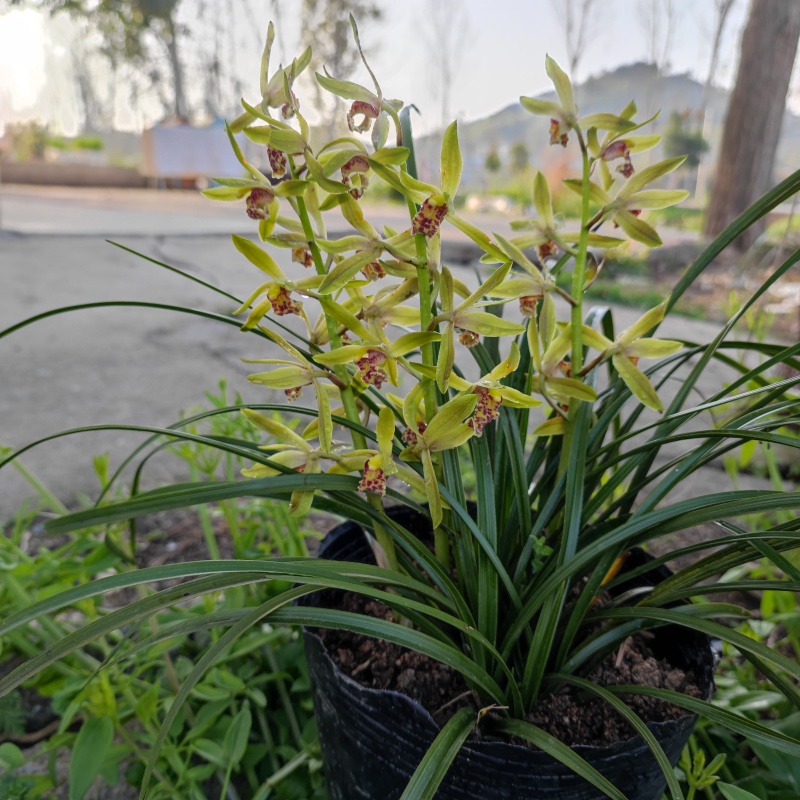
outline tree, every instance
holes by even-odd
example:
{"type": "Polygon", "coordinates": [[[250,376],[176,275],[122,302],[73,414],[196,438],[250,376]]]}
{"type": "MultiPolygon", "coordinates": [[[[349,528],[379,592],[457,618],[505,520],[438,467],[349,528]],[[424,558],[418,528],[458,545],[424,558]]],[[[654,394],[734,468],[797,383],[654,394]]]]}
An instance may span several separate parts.
{"type": "Polygon", "coordinates": [[[698,167],[702,156],[709,148],[708,142],[703,138],[701,129],[692,129],[689,123],[688,114],[683,114],[673,111],[670,116],[669,120],[663,134],[663,145],[665,155],[669,157],[686,156],[685,166],[693,169],[698,167]]]}
{"type": "Polygon", "coordinates": [[[579,64],[586,50],[586,37],[589,29],[592,25],[592,11],[596,0],[551,0],[554,9],[564,32],[570,75],[574,82],[576,78],[579,64]]]}
{"type": "Polygon", "coordinates": [[[89,22],[102,37],[101,53],[114,65],[124,62],[143,68],[153,68],[153,56],[148,45],[148,35],[153,35],[163,48],[169,64],[171,73],[172,96],[169,100],[172,112],[178,116],[185,116],[187,111],[183,72],[179,54],[179,36],[181,32],[176,22],[176,10],[181,0],[100,0],[96,3],[89,0],[9,0],[8,5],[29,7],[53,14],[64,12],[80,20],[89,22]]]}
{"type": "Polygon", "coordinates": [[[717,67],[722,38],[727,19],[732,8],[737,0],[714,0],[715,8],[714,33],[712,39],[712,46],[709,64],[709,68],[704,86],[702,102],[701,105],[705,109],[708,99],[709,93],[717,67]]]}
{"type": "Polygon", "coordinates": [[[435,65],[437,95],[440,101],[440,122],[443,130],[452,120],[450,102],[453,83],[460,58],[465,50],[465,41],[469,34],[469,25],[464,3],[459,0],[428,0],[428,14],[422,27],[430,55],[435,65]]]}
{"type": "Polygon", "coordinates": [[[510,150],[510,161],[513,168],[518,171],[523,171],[528,168],[530,161],[530,156],[529,151],[524,141],[520,140],[512,143],[510,150]]]}
{"type": "MultiPolygon", "coordinates": [[[[785,107],[787,93],[800,37],[800,3],[781,0],[752,0],[741,44],[740,59],[736,81],[729,103],[704,232],[710,236],[716,235],[751,203],[769,188],[785,107]]],[[[739,238],[738,247],[746,250],[761,230],[755,225],[739,238]]]]}
{"type": "Polygon", "coordinates": [[[668,67],[677,10],[673,0],[640,0],[637,9],[639,23],[646,37],[649,61],[657,67],[660,74],[668,67]]]}
{"type": "Polygon", "coordinates": [[[501,169],[502,165],[496,146],[492,146],[488,152],[484,163],[484,167],[488,172],[495,173],[501,169]]]}

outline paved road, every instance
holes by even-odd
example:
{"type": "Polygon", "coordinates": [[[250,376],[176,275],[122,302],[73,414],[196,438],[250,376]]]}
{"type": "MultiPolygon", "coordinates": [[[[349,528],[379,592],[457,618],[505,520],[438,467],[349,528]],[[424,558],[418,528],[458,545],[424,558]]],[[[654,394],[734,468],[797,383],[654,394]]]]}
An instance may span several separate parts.
{"type": "MultiPolygon", "coordinates": [[[[233,302],[105,242],[106,237],[182,269],[238,296],[245,296],[259,281],[259,273],[232,248],[229,233],[253,231],[240,206],[216,204],[185,193],[4,187],[0,203],[0,330],[53,307],[103,300],[145,300],[186,305],[223,313],[233,310],[233,302]]],[[[0,443],[16,447],[67,428],[102,423],[166,425],[177,420],[180,411],[201,403],[222,377],[249,402],[265,402],[267,393],[243,379],[253,369],[238,359],[265,357],[262,340],[242,335],[237,328],[191,316],[156,310],[105,308],[53,317],[0,339],[0,443]]],[[[129,431],[91,432],[41,445],[23,460],[60,497],[69,503],[78,492],[95,493],[91,458],[98,453],[109,452],[114,465],[143,438],[129,431]]],[[[0,470],[0,519],[9,517],[31,491],[14,469],[0,470]]],[[[713,337],[717,326],[676,318],[664,332],[700,341],[713,337]]],[[[174,459],[156,459],[150,471],[152,483],[180,473],[183,466],[174,459]]],[[[720,387],[727,376],[713,368],[704,376],[707,389],[720,387]]],[[[639,315],[628,309],[618,309],[620,328],[639,315]]],[[[379,209],[380,221],[391,222],[397,211],[379,209]]],[[[507,225],[503,217],[489,220],[496,231],[507,225]]],[[[711,480],[719,484],[722,472],[711,470],[711,480]]],[[[472,280],[472,271],[464,269],[464,280],[472,280]]]]}

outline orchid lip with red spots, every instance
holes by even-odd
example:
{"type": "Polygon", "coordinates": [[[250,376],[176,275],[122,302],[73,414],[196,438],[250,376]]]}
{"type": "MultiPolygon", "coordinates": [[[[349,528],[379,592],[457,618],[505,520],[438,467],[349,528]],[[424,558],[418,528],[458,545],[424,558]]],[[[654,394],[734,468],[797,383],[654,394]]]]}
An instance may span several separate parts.
{"type": "Polygon", "coordinates": [[[499,408],[502,403],[502,397],[488,389],[481,386],[476,386],[473,393],[478,395],[479,399],[472,417],[467,422],[474,430],[475,436],[480,437],[485,427],[499,416],[499,408]]]}
{"type": "Polygon", "coordinates": [[[356,100],[352,104],[347,116],[348,129],[352,132],[362,133],[367,131],[371,127],[372,123],[378,116],[379,112],[378,108],[367,102],[356,100]],[[356,117],[362,116],[361,122],[356,123],[356,117]]]}
{"type": "Polygon", "coordinates": [[[385,370],[381,369],[382,365],[387,362],[387,357],[382,351],[370,348],[364,356],[356,362],[358,368],[362,379],[367,385],[373,385],[379,390],[384,382],[388,380],[388,376],[385,370]]]}
{"type": "Polygon", "coordinates": [[[276,315],[281,316],[289,314],[300,314],[302,309],[302,303],[292,300],[290,292],[286,288],[279,286],[273,286],[268,293],[268,297],[273,310],[276,315]]]}
{"type": "Polygon", "coordinates": [[[287,159],[285,153],[269,145],[268,146],[268,156],[273,178],[281,178],[286,175],[287,165],[287,159]]]}
{"type": "Polygon", "coordinates": [[[266,189],[256,188],[251,191],[247,197],[246,202],[246,212],[249,217],[256,220],[267,219],[269,215],[269,208],[275,197],[273,193],[266,189]]]}
{"type": "Polygon", "coordinates": [[[370,168],[368,160],[363,156],[357,155],[352,158],[344,165],[341,168],[342,183],[346,186],[350,187],[350,196],[357,200],[361,198],[369,184],[367,174],[370,168]],[[354,172],[358,177],[358,184],[352,185],[351,180],[351,176],[354,172]]]}
{"type": "Polygon", "coordinates": [[[435,235],[439,229],[448,211],[448,207],[446,202],[437,202],[431,197],[424,201],[422,206],[413,219],[412,226],[412,232],[415,234],[422,234],[429,238],[435,235]]]}
{"type": "Polygon", "coordinates": [[[372,463],[375,459],[370,459],[365,462],[363,476],[358,486],[358,491],[376,493],[383,496],[386,492],[386,476],[384,470],[372,463]]]}

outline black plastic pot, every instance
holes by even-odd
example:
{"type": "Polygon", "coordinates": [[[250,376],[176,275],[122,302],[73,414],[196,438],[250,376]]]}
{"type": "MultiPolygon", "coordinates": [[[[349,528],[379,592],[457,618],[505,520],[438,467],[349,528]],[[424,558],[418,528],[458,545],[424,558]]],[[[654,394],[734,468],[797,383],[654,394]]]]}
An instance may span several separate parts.
{"type": "MultiPolygon", "coordinates": [[[[391,800],[399,797],[439,729],[429,713],[416,702],[399,692],[366,688],[342,673],[330,659],[319,636],[305,629],[304,634],[329,800],[391,800]]],[[[546,753],[496,741],[465,744],[435,797],[445,800],[536,800],[541,797],[563,800],[598,800],[606,796],[546,753]]],[[[632,800],[657,800],[665,788],[665,779],[653,755],[640,736],[605,747],[579,746],[572,748],[632,800]]],[[[714,655],[707,637],[682,628],[661,628],[654,649],[657,656],[666,656],[675,667],[694,669],[706,699],[713,693],[714,655]]],[[[348,521],[330,532],[321,545],[319,557],[342,561],[375,563],[360,527],[348,521]]],[[[688,715],[675,721],[647,725],[675,764],[694,727],[696,716],[688,715]]],[[[425,536],[426,520],[403,507],[394,512],[401,524],[425,536]]],[[[303,604],[321,605],[325,600],[322,592],[302,599],[303,604]]],[[[663,569],[653,577],[664,578],[663,569]]]]}

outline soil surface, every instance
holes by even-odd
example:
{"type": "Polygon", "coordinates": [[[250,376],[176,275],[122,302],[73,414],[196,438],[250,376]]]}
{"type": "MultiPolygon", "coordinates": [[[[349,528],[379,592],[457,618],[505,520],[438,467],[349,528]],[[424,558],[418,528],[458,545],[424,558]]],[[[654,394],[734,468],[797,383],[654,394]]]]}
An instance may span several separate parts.
{"type": "MultiPolygon", "coordinates": [[[[325,629],[317,631],[335,664],[346,674],[366,687],[399,691],[420,703],[441,726],[461,707],[471,705],[477,707],[477,699],[469,689],[462,676],[448,666],[408,649],[377,639],[346,631],[325,629]]],[[[636,733],[628,722],[604,701],[568,688],[543,699],[526,719],[571,746],[577,744],[602,746],[631,738],[636,733]]],[[[588,679],[601,686],[636,684],[668,689],[696,697],[703,696],[694,675],[655,657],[644,634],[630,637],[591,672],[588,679]]],[[[622,695],[625,701],[644,722],[660,722],[677,719],[687,714],[684,710],[670,703],[640,695],[622,695]]],[[[336,607],[389,620],[393,612],[381,603],[357,595],[345,594],[332,599],[336,607]]]]}

